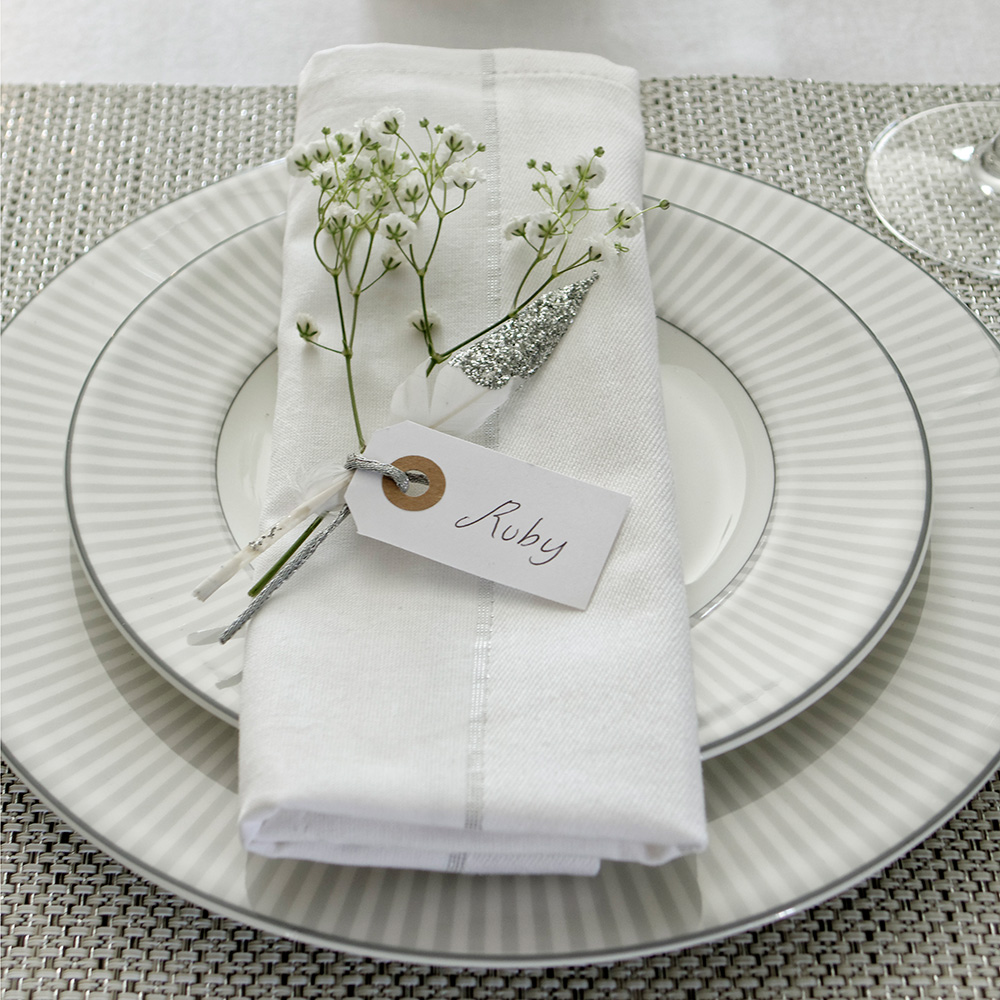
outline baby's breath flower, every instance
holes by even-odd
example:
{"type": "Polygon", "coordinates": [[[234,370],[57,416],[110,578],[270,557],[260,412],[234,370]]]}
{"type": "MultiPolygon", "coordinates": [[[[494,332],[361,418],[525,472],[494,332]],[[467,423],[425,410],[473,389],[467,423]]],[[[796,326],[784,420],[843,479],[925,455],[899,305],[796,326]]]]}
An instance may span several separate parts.
{"type": "Polygon", "coordinates": [[[605,179],[606,169],[603,164],[598,161],[595,154],[591,156],[583,155],[578,156],[569,164],[564,173],[574,176],[584,183],[586,187],[591,188],[597,187],[605,179]]]}
{"type": "Polygon", "coordinates": [[[462,153],[468,155],[475,151],[477,147],[469,133],[459,125],[454,125],[442,129],[442,147],[453,154],[462,153]]]}
{"type": "Polygon", "coordinates": [[[443,186],[454,186],[462,190],[470,190],[482,176],[481,170],[464,161],[450,163],[445,169],[441,179],[443,186]]]}
{"type": "Polygon", "coordinates": [[[602,234],[592,238],[588,246],[589,260],[593,261],[604,260],[608,260],[617,257],[621,250],[612,237],[602,234]]]}
{"type": "Polygon", "coordinates": [[[441,317],[433,310],[427,310],[426,321],[422,310],[415,310],[407,317],[407,322],[412,326],[420,333],[426,336],[434,329],[441,326],[441,317]]]}
{"type": "Polygon", "coordinates": [[[561,234],[560,217],[552,211],[543,211],[536,214],[531,217],[526,230],[526,236],[530,239],[537,241],[551,238],[561,234]]]}
{"type": "Polygon", "coordinates": [[[415,204],[425,196],[426,192],[426,188],[422,178],[419,172],[413,171],[401,181],[397,190],[399,198],[403,201],[415,204]]]}
{"type": "Polygon", "coordinates": [[[569,191],[575,188],[581,180],[574,170],[567,169],[556,174],[556,182],[560,190],[565,191],[569,191]]]}
{"type": "Polygon", "coordinates": [[[296,318],[296,325],[299,335],[305,339],[317,336],[319,331],[311,316],[305,313],[299,313],[296,318]]]}
{"type": "Polygon", "coordinates": [[[628,238],[634,237],[642,230],[642,215],[637,207],[626,201],[612,206],[608,210],[607,216],[609,224],[617,235],[628,238]]]}
{"type": "Polygon", "coordinates": [[[380,260],[383,266],[387,271],[396,269],[404,263],[405,259],[398,245],[392,244],[382,252],[380,260]]]}
{"type": "Polygon", "coordinates": [[[324,162],[331,158],[331,152],[325,137],[306,144],[307,152],[310,158],[318,162],[324,162]]]}
{"type": "Polygon", "coordinates": [[[531,221],[530,216],[525,215],[511,219],[504,228],[503,233],[504,237],[509,240],[526,236],[527,227],[531,221]]]}
{"type": "Polygon", "coordinates": [[[391,201],[380,183],[376,180],[368,180],[359,190],[359,209],[363,214],[380,213],[389,207],[391,201]]]}
{"type": "Polygon", "coordinates": [[[345,132],[339,132],[333,137],[340,153],[345,155],[354,152],[358,145],[358,137],[352,133],[344,131],[345,132]]]}
{"type": "Polygon", "coordinates": [[[371,121],[370,119],[361,119],[354,123],[354,129],[357,135],[359,144],[364,148],[377,143],[378,130],[371,121]]]}
{"type": "Polygon", "coordinates": [[[366,178],[371,175],[373,168],[373,161],[371,156],[366,153],[360,153],[351,164],[350,171],[351,176],[355,178],[366,178]]]}
{"type": "Polygon", "coordinates": [[[346,202],[335,202],[327,207],[326,216],[327,227],[332,230],[341,231],[352,225],[358,220],[358,210],[346,202]]]}
{"type": "Polygon", "coordinates": [[[380,146],[376,151],[376,157],[378,164],[382,171],[388,174],[394,173],[397,168],[397,157],[395,149],[385,146],[380,146]]]}
{"type": "MultiPolygon", "coordinates": [[[[424,339],[432,368],[449,357],[457,347],[440,354],[433,341],[442,323],[439,316],[425,307],[425,276],[446,218],[460,207],[466,193],[484,177],[471,161],[486,148],[459,125],[431,125],[426,117],[419,122],[428,144],[419,151],[400,135],[405,120],[401,109],[388,107],[339,133],[326,126],[317,142],[295,144],[288,154],[288,171],[307,175],[320,190],[317,205],[319,227],[314,240],[316,256],[336,283],[338,297],[348,292],[357,299],[390,272],[407,264],[419,280],[421,309],[408,316],[408,322],[424,339]],[[434,193],[434,185],[461,190],[453,205],[434,193]],[[421,227],[426,238],[414,242],[421,227]]],[[[511,218],[503,230],[506,240],[525,239],[531,252],[508,315],[515,315],[557,278],[587,262],[613,259],[629,249],[616,239],[633,236],[641,230],[641,212],[628,202],[597,207],[591,190],[604,181],[603,150],[598,146],[589,155],[578,156],[558,172],[549,161],[527,160],[528,168],[536,173],[531,188],[539,197],[541,212],[511,218]],[[585,236],[583,221],[608,213],[604,235],[585,236]]],[[[341,316],[341,349],[318,342],[319,329],[310,317],[302,313],[295,321],[302,339],[341,354],[351,382],[354,330],[341,316]]],[[[364,448],[360,414],[352,392],[351,404],[359,445],[364,448]]],[[[465,346],[492,326],[457,345],[465,346]]]]}
{"type": "Polygon", "coordinates": [[[412,240],[417,227],[415,222],[408,216],[400,212],[395,212],[387,215],[382,220],[380,231],[384,237],[391,241],[401,245],[409,244],[412,240]]]}
{"type": "Polygon", "coordinates": [[[375,114],[369,121],[371,128],[376,132],[387,134],[397,134],[405,124],[405,116],[401,108],[385,107],[375,114]]]}
{"type": "Polygon", "coordinates": [[[311,172],[312,161],[308,150],[304,143],[296,143],[289,151],[286,155],[286,165],[288,170],[293,176],[311,172]]]}

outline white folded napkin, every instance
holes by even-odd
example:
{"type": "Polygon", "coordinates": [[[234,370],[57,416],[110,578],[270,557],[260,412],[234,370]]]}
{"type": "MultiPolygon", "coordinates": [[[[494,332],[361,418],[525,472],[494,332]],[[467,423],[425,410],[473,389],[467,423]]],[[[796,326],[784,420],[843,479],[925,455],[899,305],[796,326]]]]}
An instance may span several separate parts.
{"type": "MultiPolygon", "coordinates": [[[[627,494],[632,506],[587,611],[578,611],[510,589],[357,535],[349,518],[248,627],[242,697],[240,751],[241,830],[247,849],[261,854],[347,864],[485,873],[595,873],[603,859],[659,864],[704,847],[706,833],[686,613],[664,428],[649,274],[641,237],[622,258],[597,265],[600,275],[571,329],[542,370],[509,400],[476,440],[511,456],[627,494]]],[[[427,281],[432,306],[441,316],[445,348],[503,316],[526,264],[524,245],[502,238],[508,219],[538,210],[527,159],[559,166],[602,145],[607,178],[592,198],[641,204],[643,137],[635,73],[594,56],[523,50],[469,51],[378,45],[339,48],[314,55],[299,80],[296,142],[311,142],[325,125],[337,132],[389,105],[406,111],[408,132],[424,116],[433,124],[460,125],[488,148],[475,161],[485,175],[449,223],[427,281]]],[[[272,466],[264,522],[270,522],[299,503],[321,469],[335,467],[356,448],[341,359],[301,341],[295,319],[304,311],[332,335],[337,330],[332,282],[313,258],[316,188],[293,179],[289,197],[272,466]]],[[[405,323],[415,304],[413,275],[366,293],[355,358],[362,418],[369,432],[389,423],[389,397],[424,355],[423,342],[405,323]]],[[[589,266],[566,275],[566,284],[589,275],[589,266]]]]}

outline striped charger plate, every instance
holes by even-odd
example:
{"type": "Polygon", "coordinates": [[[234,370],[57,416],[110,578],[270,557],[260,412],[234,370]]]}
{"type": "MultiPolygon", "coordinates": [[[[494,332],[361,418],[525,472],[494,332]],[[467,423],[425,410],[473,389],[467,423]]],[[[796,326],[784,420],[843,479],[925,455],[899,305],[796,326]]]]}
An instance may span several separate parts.
{"type": "Polygon", "coordinates": [[[976,319],[925,273],[866,233],[820,208],[751,180],[694,162],[650,153],[646,192],[750,236],[820,283],[874,333],[906,380],[922,421],[933,474],[933,517],[928,554],[904,605],[883,637],[858,666],[813,705],[758,739],[712,758],[705,767],[711,843],[706,853],[659,868],[607,864],[597,878],[479,878],[269,861],[244,854],[236,837],[236,732],[149,669],[104,613],[75,555],[65,508],[63,459],[67,429],[86,372],[126,314],[180,267],[222,240],[283,209],[279,165],[253,171],[164,207],[110,238],[70,268],[11,323],[4,337],[4,471],[7,493],[4,523],[4,748],[12,764],[45,801],[113,856],[181,895],[267,930],[326,946],[370,955],[485,966],[588,961],[669,949],[722,937],[827,898],[903,853],[958,809],[995,768],[1000,744],[997,669],[1000,544],[1000,351],[976,319]]]}

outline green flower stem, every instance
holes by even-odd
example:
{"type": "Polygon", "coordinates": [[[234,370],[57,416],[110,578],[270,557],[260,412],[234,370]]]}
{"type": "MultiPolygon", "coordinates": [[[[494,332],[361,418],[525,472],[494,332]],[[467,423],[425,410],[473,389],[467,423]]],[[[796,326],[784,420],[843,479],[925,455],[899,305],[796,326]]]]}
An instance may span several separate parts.
{"type": "Polygon", "coordinates": [[[437,247],[443,227],[443,221],[445,217],[449,213],[444,210],[444,202],[438,210],[438,220],[432,245],[422,267],[419,272],[422,276],[426,273],[437,247]]]}
{"type": "Polygon", "coordinates": [[[430,325],[426,300],[425,279],[425,275],[422,271],[418,271],[418,279],[423,320],[423,328],[422,333],[429,356],[433,358],[436,352],[434,348],[432,335],[430,329],[430,325]]]}
{"type": "Polygon", "coordinates": [[[425,373],[430,374],[433,368],[447,360],[454,353],[516,316],[523,306],[518,309],[513,310],[485,328],[481,330],[444,352],[433,352],[430,356],[430,363],[425,373]]]}
{"type": "MultiPolygon", "coordinates": [[[[399,132],[395,133],[397,141],[397,150],[398,148],[398,143],[402,143],[412,156],[415,164],[419,170],[420,157],[418,153],[406,138],[399,132]]],[[[431,133],[429,127],[425,126],[425,130],[429,138],[429,144],[433,147],[433,141],[431,137],[431,133]]]]}
{"type": "MultiPolygon", "coordinates": [[[[513,311],[518,308],[518,301],[532,271],[535,267],[544,257],[543,251],[545,243],[544,239],[542,245],[539,249],[534,260],[527,269],[515,293],[512,306],[513,311]]],[[[515,315],[512,311],[511,315],[515,315]]]]}
{"type": "Polygon", "coordinates": [[[317,341],[313,335],[305,339],[312,345],[327,351],[343,356],[344,352],[340,349],[331,347],[317,341]]]}
{"type": "Polygon", "coordinates": [[[352,412],[360,451],[363,452],[366,446],[359,415],[352,368],[352,352],[344,354],[347,381],[352,412]]]}
{"type": "MultiPolygon", "coordinates": [[[[350,289],[353,297],[353,306],[349,344],[352,351],[357,327],[358,312],[360,295],[363,290],[364,277],[367,272],[370,262],[375,239],[375,233],[369,232],[369,240],[364,262],[356,284],[350,289]]],[[[350,287],[350,280],[348,276],[348,282],[350,287]]]]}
{"type": "Polygon", "coordinates": [[[372,287],[390,272],[384,269],[381,273],[365,285],[362,286],[357,289],[357,295],[360,295],[372,287]]]}
{"type": "Polygon", "coordinates": [[[536,298],[554,281],[559,277],[589,261],[589,254],[584,254],[571,264],[560,270],[553,269],[552,273],[522,302],[514,307],[505,315],[490,325],[476,333],[444,352],[435,352],[431,355],[430,362],[426,371],[428,375],[439,364],[443,363],[454,353],[513,318],[536,298]]]}
{"type": "MultiPolygon", "coordinates": [[[[365,446],[365,441],[361,425],[353,376],[352,363],[353,351],[349,342],[346,324],[344,318],[339,276],[334,276],[334,282],[342,334],[343,351],[349,395],[359,448],[363,453],[365,446]]],[[[357,299],[355,298],[355,311],[357,307],[357,299]]]]}
{"type": "Polygon", "coordinates": [[[422,266],[416,266],[415,251],[411,259],[418,279],[420,298],[421,311],[423,319],[423,335],[428,354],[432,359],[435,355],[435,351],[428,313],[426,294],[426,274],[437,247],[443,227],[443,221],[446,214],[443,207],[439,208],[434,203],[438,213],[438,220],[432,245],[422,266]]]}
{"type": "Polygon", "coordinates": [[[320,234],[327,228],[321,223],[314,232],[313,241],[313,246],[315,255],[322,266],[331,276],[336,277],[338,270],[330,266],[323,258],[320,252],[318,241],[320,234]]]}
{"type": "Polygon", "coordinates": [[[319,516],[314,520],[289,548],[248,591],[248,596],[255,597],[266,587],[298,549],[321,523],[323,516],[319,516]]]}

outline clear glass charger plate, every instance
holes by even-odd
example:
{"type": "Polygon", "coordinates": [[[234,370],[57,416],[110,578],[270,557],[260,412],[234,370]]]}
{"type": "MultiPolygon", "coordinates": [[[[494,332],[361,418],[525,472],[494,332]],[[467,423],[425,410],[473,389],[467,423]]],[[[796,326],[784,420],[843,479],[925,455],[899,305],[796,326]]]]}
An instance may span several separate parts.
{"type": "MultiPolygon", "coordinates": [[[[879,343],[844,303],[795,263],[733,228],[679,207],[651,224],[648,243],[661,330],[662,370],[691,610],[701,746],[709,757],[762,734],[819,697],[860,660],[886,628],[912,585],[929,535],[930,477],[924,435],[908,391],[879,343]]],[[[144,657],[212,712],[237,720],[242,643],[190,645],[188,635],[228,624],[248,601],[244,578],[202,606],[189,597],[194,584],[259,531],[258,514],[276,369],[273,352],[280,296],[283,218],[277,217],[238,233],[191,262],[145,298],[111,338],[88,376],[71,424],[66,464],[70,519],[85,569],[107,610],[144,657]]]]}
{"type": "Polygon", "coordinates": [[[659,868],[607,864],[597,878],[482,878],[339,868],[256,859],[242,852],[236,836],[236,730],[197,706],[140,659],[103,612],[75,556],[65,509],[63,463],[67,427],[86,373],[123,316],[179,266],[234,232],[284,207],[266,181],[274,167],[252,171],[158,210],[110,238],[63,273],[11,323],[4,335],[4,472],[8,494],[4,522],[4,750],[13,766],[50,806],[120,861],[187,898],[271,932],[354,953],[453,964],[505,966],[583,962],[650,953],[717,939],[827,899],[907,851],[958,809],[996,768],[1000,744],[999,681],[996,673],[1000,481],[1000,350],[974,317],[924,272],[865,232],[818,207],[750,179],[692,161],[650,153],[646,189],[757,237],[825,282],[874,332],[904,374],[922,416],[934,470],[934,515],[929,552],[911,595],[883,639],[851,673],[814,705],[766,735],[705,763],[710,845],[705,854],[659,868]],[[110,290],[95,285],[111,269],[118,278],[110,290]]]}

